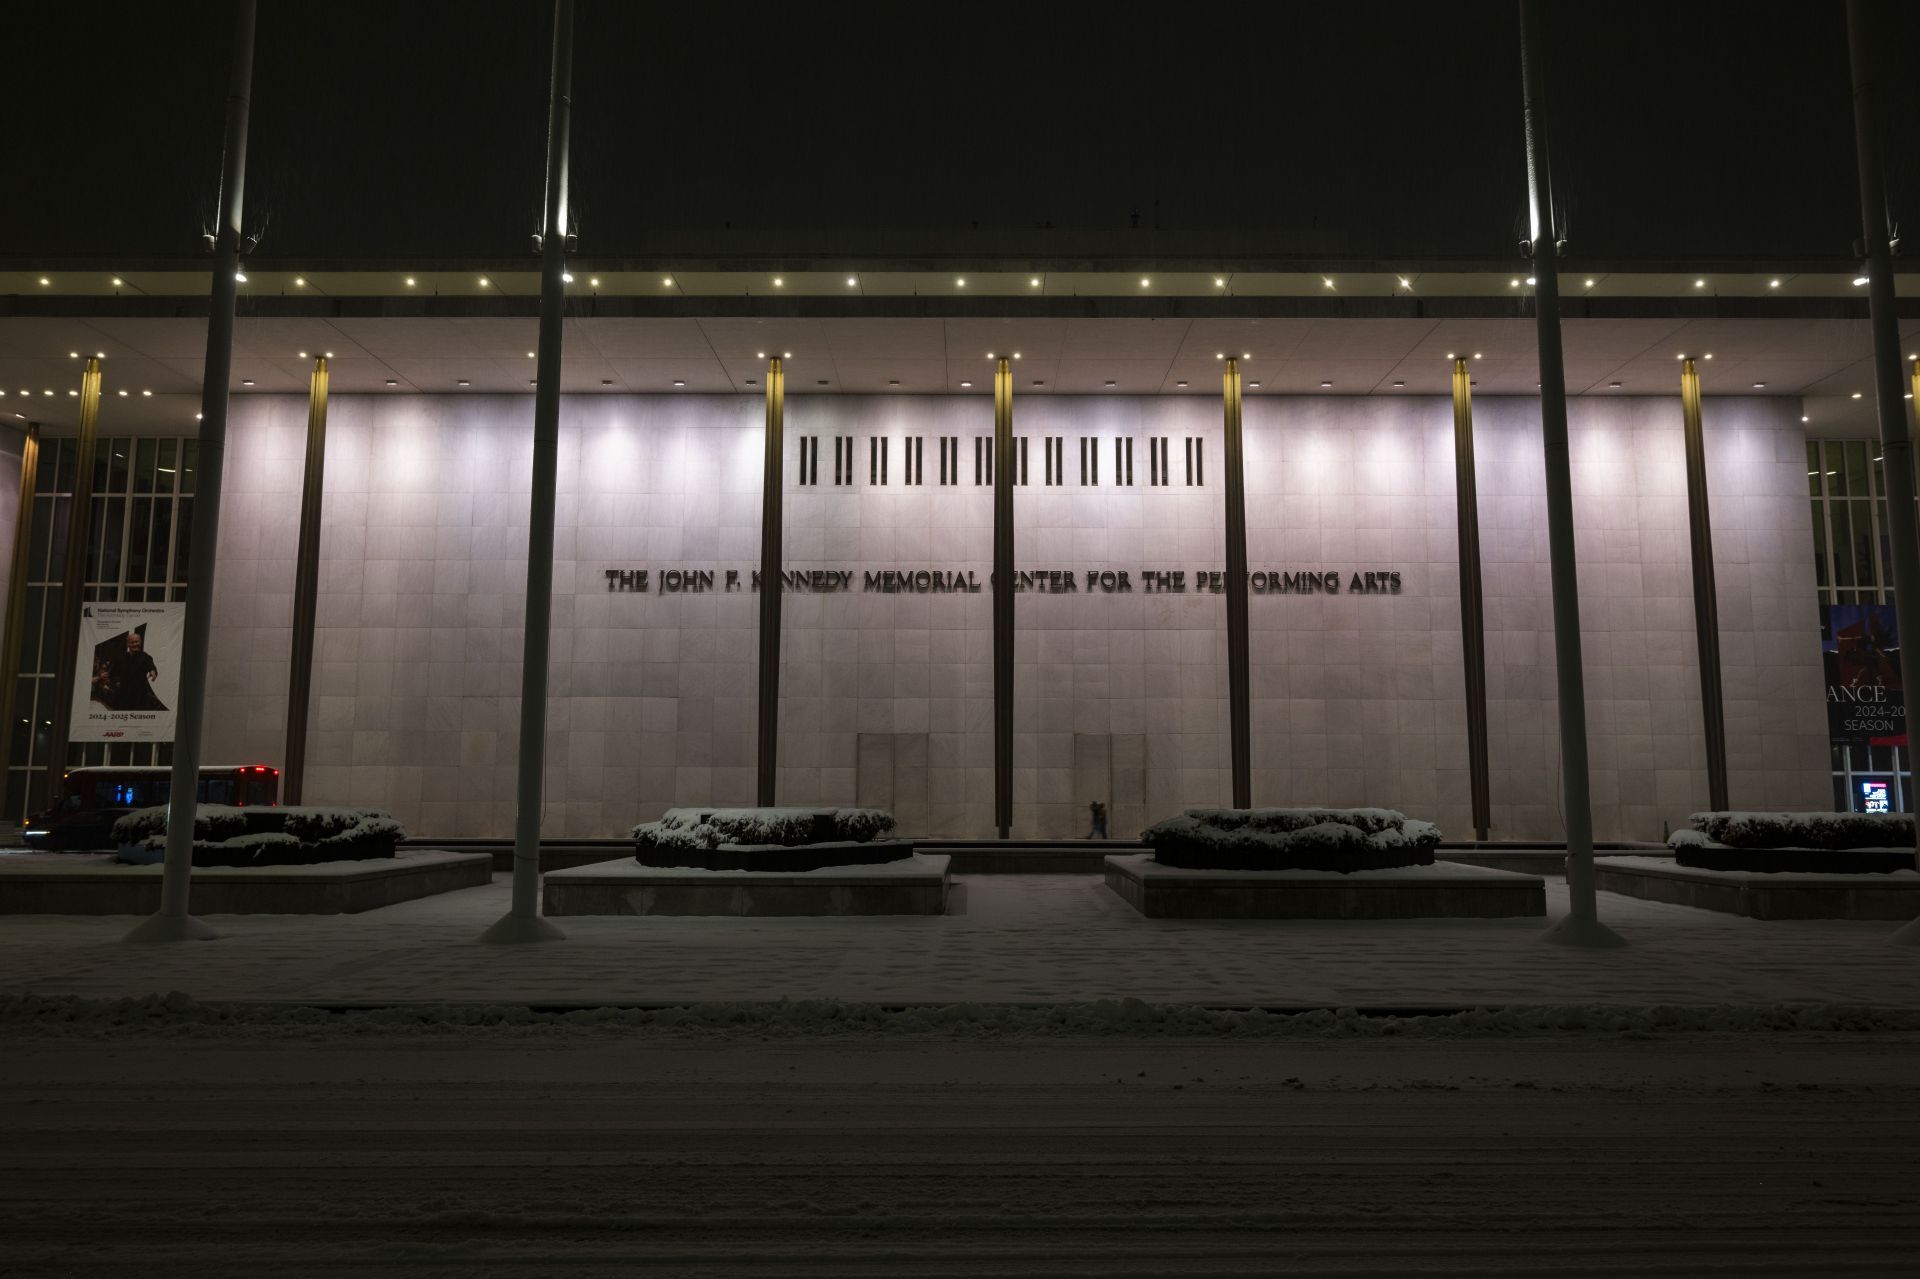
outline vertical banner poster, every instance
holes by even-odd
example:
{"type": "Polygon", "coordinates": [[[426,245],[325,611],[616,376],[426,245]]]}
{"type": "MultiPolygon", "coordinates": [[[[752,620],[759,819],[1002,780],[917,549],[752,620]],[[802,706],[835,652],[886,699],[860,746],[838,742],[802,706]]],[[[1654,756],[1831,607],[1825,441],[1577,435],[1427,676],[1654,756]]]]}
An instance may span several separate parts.
{"type": "Polygon", "coordinates": [[[83,605],[80,642],[77,647],[70,741],[172,742],[173,738],[184,623],[184,603],[125,604],[90,602],[83,605]]]}
{"type": "Polygon", "coordinates": [[[1892,604],[1831,604],[1822,606],[1823,649],[1830,732],[1832,741],[1866,745],[1907,745],[1907,730],[1900,667],[1900,638],[1892,604]]]}

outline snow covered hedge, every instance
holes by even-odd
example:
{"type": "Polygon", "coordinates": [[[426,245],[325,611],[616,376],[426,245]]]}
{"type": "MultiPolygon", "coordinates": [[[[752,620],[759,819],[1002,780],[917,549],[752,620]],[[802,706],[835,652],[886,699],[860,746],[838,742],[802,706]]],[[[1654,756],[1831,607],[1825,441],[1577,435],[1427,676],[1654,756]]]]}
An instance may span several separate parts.
{"type": "Polygon", "coordinates": [[[1344,871],[1431,864],[1442,834],[1437,826],[1386,809],[1194,809],[1146,828],[1141,837],[1160,864],[1199,869],[1244,870],[1302,869],[1344,871]]]}
{"type": "Polygon", "coordinates": [[[1679,847],[1697,842],[1683,837],[1697,835],[1702,842],[1737,848],[1778,848],[1787,847],[1835,849],[1912,847],[1914,843],[1913,818],[1907,814],[1864,814],[1831,812],[1797,813],[1726,812],[1699,812],[1691,815],[1692,831],[1675,832],[1669,839],[1670,846],[1679,847]]]}
{"type": "Polygon", "coordinates": [[[1870,873],[1904,869],[1914,865],[1914,828],[1911,814],[1804,813],[1763,813],[1728,811],[1691,814],[1692,828],[1672,832],[1667,841],[1679,865],[1705,869],[1759,872],[1870,873]]]}
{"type": "Polygon", "coordinates": [[[658,820],[633,827],[637,859],[642,865],[712,869],[808,870],[831,865],[878,864],[909,855],[911,847],[875,839],[894,827],[894,817],[883,809],[768,807],[760,808],[671,808],[658,820]]]}
{"type": "MultiPolygon", "coordinates": [[[[195,866],[267,866],[390,857],[406,832],[392,817],[376,810],[323,806],[241,807],[202,804],[196,808],[193,860],[195,866]]],[[[123,862],[151,862],[163,859],[166,839],[167,807],[161,806],[133,811],[119,819],[112,830],[123,862]]]]}

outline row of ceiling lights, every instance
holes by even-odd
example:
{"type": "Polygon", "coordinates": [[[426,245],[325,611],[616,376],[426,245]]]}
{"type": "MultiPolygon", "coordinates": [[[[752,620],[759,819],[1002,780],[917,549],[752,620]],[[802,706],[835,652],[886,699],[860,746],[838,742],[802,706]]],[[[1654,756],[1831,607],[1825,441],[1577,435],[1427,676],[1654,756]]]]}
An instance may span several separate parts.
{"type": "MultiPolygon", "coordinates": [[[[1415,288],[1408,277],[1399,276],[1396,281],[1404,289],[1411,291],[1415,288]]],[[[417,288],[417,276],[403,276],[404,287],[417,288]]],[[[771,284],[776,288],[785,287],[784,275],[771,276],[771,284]]],[[[1861,275],[1852,278],[1851,283],[1857,287],[1868,285],[1868,277],[1861,275]]],[[[1229,280],[1224,276],[1215,276],[1213,282],[1216,288],[1226,288],[1229,280]]],[[[1334,277],[1322,277],[1325,289],[1338,290],[1334,277]]],[[[856,274],[845,277],[847,287],[858,287],[859,278],[856,274]]],[[[1139,288],[1151,288],[1152,276],[1140,276],[1139,288]]],[[[1598,282],[1598,277],[1584,278],[1583,288],[1595,288],[1598,282]]],[[[490,277],[482,276],[476,280],[480,288],[492,287],[490,277]]],[[[1706,278],[1696,278],[1693,287],[1703,290],[1709,286],[1706,278]]],[[[1029,287],[1041,287],[1043,279],[1040,275],[1029,278],[1029,287]]],[[[675,278],[669,275],[662,278],[662,287],[675,287],[675,278]]],[[[967,288],[967,277],[957,276],[954,283],[957,288],[967,288]]],[[[243,269],[235,272],[236,282],[246,283],[248,278],[243,269]]],[[[308,282],[304,276],[295,276],[295,287],[308,287],[308,282]]],[[[52,287],[52,277],[43,276],[38,279],[41,287],[52,287]]],[[[1783,278],[1769,279],[1769,288],[1782,288],[1783,278]]],[[[124,279],[116,276],[110,280],[114,288],[125,287],[124,279]]],[[[569,272],[562,272],[563,283],[575,283],[575,277],[569,272]]],[[[600,277],[589,277],[588,286],[597,288],[601,285],[600,277]]],[[[1523,282],[1519,276],[1510,280],[1510,287],[1519,288],[1523,282]]],[[[1536,277],[1524,277],[1524,285],[1536,286],[1536,277]]]]}

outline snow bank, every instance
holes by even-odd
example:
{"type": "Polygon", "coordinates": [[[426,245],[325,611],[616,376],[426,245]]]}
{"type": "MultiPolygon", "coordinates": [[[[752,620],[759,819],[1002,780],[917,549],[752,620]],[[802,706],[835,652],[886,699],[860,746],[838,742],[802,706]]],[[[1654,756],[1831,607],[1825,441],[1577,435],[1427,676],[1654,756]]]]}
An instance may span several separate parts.
{"type": "Polygon", "coordinates": [[[969,1003],[911,1006],[848,1003],[830,1000],[696,1003],[666,1007],[547,1010],[511,1005],[429,1003],[338,1011],[320,1007],[200,1002],[181,992],[117,1000],[30,996],[0,996],[0,1039],[150,1035],[174,1037],[356,1037],[434,1035],[713,1037],[759,1039],[930,1037],[958,1038],[1083,1037],[1234,1039],[1387,1039],[1515,1038],[1581,1033],[1641,1038],[1666,1034],[1789,1032],[1823,1034],[1920,1032],[1920,1010],[1791,1006],[1678,1008],[1589,1005],[1487,1008],[1427,1015],[1375,1015],[1348,1008],[1292,1012],[1149,1003],[1132,998],[1045,1006],[969,1003]]]}
{"type": "Polygon", "coordinates": [[[1141,837],[1160,864],[1193,869],[1230,870],[1318,870],[1340,872],[1432,864],[1442,834],[1435,824],[1408,818],[1396,811],[1372,808],[1342,809],[1194,809],[1146,828],[1141,837]]]}

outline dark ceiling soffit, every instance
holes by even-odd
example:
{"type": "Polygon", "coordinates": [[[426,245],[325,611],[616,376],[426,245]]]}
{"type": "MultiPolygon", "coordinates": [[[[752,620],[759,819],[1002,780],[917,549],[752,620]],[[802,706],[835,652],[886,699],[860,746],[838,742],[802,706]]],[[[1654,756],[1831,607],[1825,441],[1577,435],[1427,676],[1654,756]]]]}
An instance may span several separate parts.
{"type": "MultiPolygon", "coordinates": [[[[822,272],[943,273],[953,271],[1020,274],[1168,272],[1202,274],[1271,273],[1323,274],[1510,273],[1526,269],[1526,260],[1518,257],[1427,259],[1256,257],[1234,254],[1207,255],[1188,250],[1176,253],[1098,257],[999,257],[971,254],[901,257],[796,254],[723,256],[662,253],[642,258],[574,255],[568,265],[576,272],[634,273],[715,272],[725,273],[822,272]]],[[[1588,260],[1575,256],[1560,261],[1563,274],[1856,274],[1862,263],[1856,258],[1725,259],[1701,257],[1588,260]]],[[[255,254],[246,264],[256,272],[381,272],[425,274],[439,272],[537,272],[538,260],[530,256],[448,260],[402,257],[327,260],[285,259],[255,254]]],[[[0,257],[0,271],[141,273],[207,270],[207,258],[198,255],[156,259],[0,257]]],[[[1920,264],[1896,264],[1896,275],[1920,275],[1920,264]]]]}
{"type": "MultiPolygon", "coordinates": [[[[1175,320],[1257,318],[1375,319],[1520,319],[1533,315],[1528,299],[1499,297],[1240,297],[1236,298],[1014,297],[706,297],[646,298],[601,295],[569,298],[569,318],[783,318],[1160,319],[1175,320]]],[[[1562,299],[1562,316],[1569,319],[1867,319],[1865,298],[1566,298],[1562,299]]],[[[539,297],[316,297],[273,295],[241,298],[239,314],[252,318],[535,318],[539,312],[539,297]]],[[[207,298],[0,295],[0,318],[205,318],[207,298]]],[[[1902,298],[1897,305],[1901,319],[1920,318],[1920,298],[1902,298]]]]}

